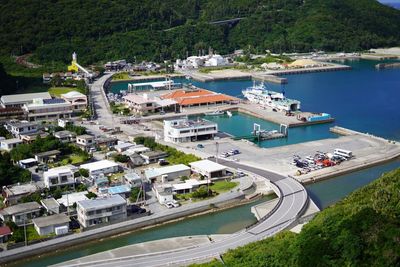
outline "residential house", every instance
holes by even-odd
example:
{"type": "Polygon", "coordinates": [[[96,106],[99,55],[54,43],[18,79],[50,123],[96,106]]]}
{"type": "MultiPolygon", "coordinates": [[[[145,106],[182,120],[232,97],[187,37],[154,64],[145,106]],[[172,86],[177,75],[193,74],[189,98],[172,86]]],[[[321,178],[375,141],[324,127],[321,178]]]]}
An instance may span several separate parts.
{"type": "Polygon", "coordinates": [[[43,172],[43,176],[45,187],[51,189],[51,188],[69,186],[67,187],[72,187],[75,185],[75,181],[74,174],[78,169],[78,168],[72,165],[67,165],[69,166],[64,166],[48,169],[50,170],[43,172]]]}
{"type": "Polygon", "coordinates": [[[63,143],[71,143],[76,141],[76,134],[73,132],[65,130],[61,131],[54,132],[54,137],[61,141],[63,143]]]}
{"type": "Polygon", "coordinates": [[[98,148],[104,149],[108,149],[118,144],[118,139],[113,137],[100,137],[96,139],[96,144],[98,148]]]}
{"type": "Polygon", "coordinates": [[[85,228],[93,226],[104,223],[107,223],[125,220],[127,216],[127,209],[126,211],[127,204],[125,199],[119,195],[113,195],[108,197],[79,201],[77,203],[77,208],[78,220],[83,227],[85,228]]]}
{"type": "Polygon", "coordinates": [[[45,198],[40,201],[42,205],[46,210],[48,214],[52,215],[53,214],[58,214],[61,212],[61,208],[60,205],[55,198],[45,198]]]}
{"type": "Polygon", "coordinates": [[[0,229],[0,243],[6,243],[8,241],[12,234],[13,233],[11,229],[7,226],[1,226],[0,229]]]}
{"type": "Polygon", "coordinates": [[[58,150],[51,150],[49,151],[43,152],[35,154],[34,156],[37,162],[45,163],[52,162],[56,161],[58,158],[61,152],[58,150]]]}
{"type": "Polygon", "coordinates": [[[11,206],[10,206],[1,210],[0,211],[0,218],[4,221],[12,221],[18,225],[22,225],[28,223],[34,218],[40,217],[41,213],[41,205],[36,202],[28,202],[26,203],[19,204],[11,206]]]}
{"type": "Polygon", "coordinates": [[[86,169],[89,171],[89,175],[92,176],[96,176],[100,174],[104,174],[104,175],[118,172],[120,169],[120,165],[112,161],[106,160],[100,160],[102,161],[98,161],[81,165],[80,168],[82,169],[86,169]]]}
{"type": "Polygon", "coordinates": [[[142,183],[142,179],[139,174],[135,173],[136,172],[132,172],[124,175],[123,180],[125,184],[129,185],[129,187],[133,188],[137,187],[141,187],[143,182],[142,183]]]}
{"type": "Polygon", "coordinates": [[[162,183],[169,182],[184,176],[189,177],[191,173],[191,168],[183,164],[177,164],[179,165],[174,165],[158,168],[153,168],[145,170],[145,174],[144,172],[145,177],[149,182],[153,183],[157,180],[162,183]]]}
{"type": "Polygon", "coordinates": [[[9,121],[5,126],[5,127],[14,137],[19,138],[20,138],[21,135],[30,134],[34,134],[38,132],[40,128],[39,124],[35,122],[17,122],[9,121]]]}
{"type": "Polygon", "coordinates": [[[173,201],[173,186],[170,184],[157,184],[153,186],[153,190],[156,196],[156,197],[160,204],[165,204],[165,203],[173,201]]]}
{"type": "Polygon", "coordinates": [[[94,149],[96,143],[95,141],[95,137],[91,135],[85,134],[84,135],[80,135],[76,137],[76,142],[77,146],[81,148],[81,149],[85,151],[89,151],[93,149],[94,149]]]}
{"type": "Polygon", "coordinates": [[[135,144],[133,144],[129,142],[124,142],[118,141],[118,144],[114,146],[114,149],[119,153],[121,153],[133,147],[135,147],[135,144]]]}
{"type": "Polygon", "coordinates": [[[168,155],[168,153],[161,151],[148,151],[150,152],[146,152],[139,155],[145,160],[145,164],[157,163],[160,159],[165,159],[168,155]]]}
{"type": "Polygon", "coordinates": [[[23,143],[23,141],[17,138],[10,138],[12,139],[1,140],[0,143],[0,148],[1,150],[10,151],[14,148],[23,143]]]}
{"type": "Polygon", "coordinates": [[[27,196],[38,191],[39,187],[34,183],[29,183],[25,184],[20,184],[5,186],[3,186],[2,191],[2,195],[4,199],[4,203],[8,206],[17,204],[19,200],[23,197],[27,196]]]}
{"type": "Polygon", "coordinates": [[[71,221],[69,217],[63,213],[32,219],[32,222],[37,233],[42,236],[53,234],[55,233],[57,235],[64,234],[68,233],[69,229],[69,222],[71,221]]]}
{"type": "Polygon", "coordinates": [[[88,193],[88,191],[84,191],[80,192],[77,192],[65,194],[62,195],[62,197],[56,200],[59,204],[64,206],[65,207],[73,207],[75,203],[76,203],[79,201],[88,200],[87,196],[86,196],[88,193]]]}
{"type": "Polygon", "coordinates": [[[193,162],[189,164],[193,172],[198,173],[208,178],[209,179],[223,177],[227,175],[227,167],[225,166],[209,160],[201,160],[199,161],[193,162]]]}

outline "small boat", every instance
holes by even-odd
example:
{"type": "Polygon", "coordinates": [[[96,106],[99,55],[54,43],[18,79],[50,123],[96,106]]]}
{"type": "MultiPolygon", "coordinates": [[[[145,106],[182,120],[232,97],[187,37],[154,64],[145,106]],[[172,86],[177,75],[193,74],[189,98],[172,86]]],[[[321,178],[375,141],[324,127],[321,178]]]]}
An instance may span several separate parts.
{"type": "Polygon", "coordinates": [[[232,117],[232,112],[228,111],[226,111],[226,114],[229,116],[227,117],[232,117]]]}
{"type": "Polygon", "coordinates": [[[208,112],[204,113],[205,116],[216,116],[223,115],[224,113],[224,111],[218,110],[214,110],[216,111],[208,112]]]}

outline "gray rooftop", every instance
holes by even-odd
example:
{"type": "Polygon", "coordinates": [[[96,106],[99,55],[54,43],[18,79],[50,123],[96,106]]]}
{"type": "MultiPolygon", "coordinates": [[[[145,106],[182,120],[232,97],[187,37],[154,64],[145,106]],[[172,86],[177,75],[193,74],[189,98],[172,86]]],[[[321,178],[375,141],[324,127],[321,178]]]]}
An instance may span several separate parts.
{"type": "Polygon", "coordinates": [[[57,155],[61,153],[59,150],[50,150],[52,151],[47,151],[35,154],[35,156],[39,157],[43,157],[57,155]]]}
{"type": "Polygon", "coordinates": [[[67,215],[63,214],[56,214],[54,215],[48,216],[32,219],[32,222],[38,227],[45,227],[54,225],[58,225],[68,223],[70,222],[70,218],[67,215]]]}
{"type": "Polygon", "coordinates": [[[23,141],[17,138],[10,138],[12,139],[1,140],[1,142],[7,144],[22,143],[23,141]]]}
{"type": "Polygon", "coordinates": [[[67,137],[71,136],[75,136],[77,135],[73,132],[67,130],[63,130],[63,131],[54,132],[54,136],[58,137],[59,138],[67,137]]]}
{"type": "Polygon", "coordinates": [[[35,184],[31,184],[30,183],[26,184],[16,185],[11,186],[3,187],[3,191],[6,191],[8,195],[12,196],[15,195],[21,195],[35,192],[39,189],[35,184]]]}
{"type": "Polygon", "coordinates": [[[93,139],[94,137],[94,136],[86,134],[82,135],[77,136],[77,138],[84,139],[93,139]]]}
{"type": "Polygon", "coordinates": [[[40,125],[36,122],[21,122],[17,121],[19,122],[8,122],[7,124],[13,127],[18,127],[16,128],[23,127],[36,126],[40,125]]]}
{"type": "Polygon", "coordinates": [[[26,202],[28,203],[24,203],[11,206],[4,209],[1,212],[6,215],[13,215],[17,214],[22,213],[33,211],[40,209],[42,206],[36,202],[26,202]]]}
{"type": "Polygon", "coordinates": [[[59,208],[60,204],[53,198],[48,198],[46,199],[42,199],[41,202],[44,207],[48,210],[54,210],[59,208]]]}
{"type": "Polygon", "coordinates": [[[88,200],[78,201],[77,204],[87,211],[101,209],[111,207],[118,205],[126,204],[126,200],[122,197],[119,195],[114,195],[109,197],[92,199],[88,200]]]}
{"type": "Polygon", "coordinates": [[[160,157],[167,156],[168,154],[168,153],[161,151],[150,151],[148,152],[142,153],[141,155],[145,157],[160,157]]]}
{"type": "Polygon", "coordinates": [[[51,99],[51,97],[49,93],[47,92],[41,92],[39,93],[17,94],[11,95],[3,95],[1,98],[1,102],[5,104],[20,103],[27,103],[32,102],[33,99],[38,98],[47,99],[51,99]]]}

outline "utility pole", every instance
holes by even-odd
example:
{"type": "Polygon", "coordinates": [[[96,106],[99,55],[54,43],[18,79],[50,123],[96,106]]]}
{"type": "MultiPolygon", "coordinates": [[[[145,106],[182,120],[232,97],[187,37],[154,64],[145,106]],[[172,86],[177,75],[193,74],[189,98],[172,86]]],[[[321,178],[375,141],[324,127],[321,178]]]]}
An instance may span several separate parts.
{"type": "Polygon", "coordinates": [[[219,144],[220,143],[216,142],[216,163],[218,163],[218,158],[219,144]]]}
{"type": "MultiPolygon", "coordinates": [[[[27,246],[27,241],[26,226],[26,218],[24,217],[24,234],[25,242],[25,246],[27,246]]],[[[25,216],[27,215],[23,215],[25,216]]]]}

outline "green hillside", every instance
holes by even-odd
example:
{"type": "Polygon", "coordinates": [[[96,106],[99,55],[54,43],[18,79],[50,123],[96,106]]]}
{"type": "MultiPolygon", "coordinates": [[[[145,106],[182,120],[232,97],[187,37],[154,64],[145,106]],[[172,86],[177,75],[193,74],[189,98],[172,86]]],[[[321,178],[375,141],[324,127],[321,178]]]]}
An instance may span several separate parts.
{"type": "MultiPolygon", "coordinates": [[[[333,206],[322,211],[309,223],[305,225],[301,233],[297,235],[290,232],[283,232],[274,237],[233,250],[223,255],[225,266],[251,267],[256,266],[388,266],[400,266],[400,168],[384,175],[377,180],[352,194],[333,206]]],[[[219,262],[215,262],[195,266],[224,266],[219,262]]]]}
{"type": "Polygon", "coordinates": [[[43,0],[39,1],[21,0],[1,0],[0,8],[0,54],[4,56],[17,55],[34,52],[33,61],[50,65],[69,61],[72,51],[78,52],[80,63],[87,64],[107,60],[125,58],[132,60],[150,59],[160,61],[166,59],[181,57],[211,47],[221,53],[227,53],[239,48],[249,48],[259,52],[269,49],[276,52],[291,51],[309,51],[314,48],[329,51],[352,51],[381,46],[400,45],[400,11],[383,5],[374,0],[188,0],[146,0],[140,1],[118,0],[111,1],[99,0],[43,0]],[[209,24],[209,22],[240,17],[244,19],[237,23],[219,25],[209,24]]]}

